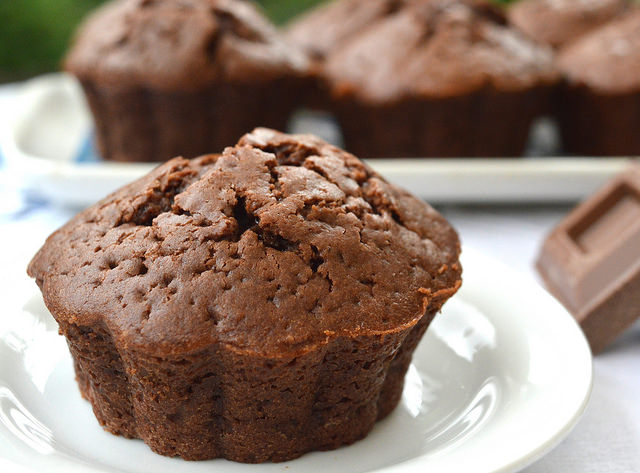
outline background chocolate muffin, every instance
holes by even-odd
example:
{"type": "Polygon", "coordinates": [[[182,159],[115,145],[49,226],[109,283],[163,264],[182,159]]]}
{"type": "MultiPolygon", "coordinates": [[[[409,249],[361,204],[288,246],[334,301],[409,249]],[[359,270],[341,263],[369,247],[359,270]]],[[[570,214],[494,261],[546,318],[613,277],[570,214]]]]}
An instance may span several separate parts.
{"type": "Polygon", "coordinates": [[[640,12],[634,9],[622,18],[614,21],[586,35],[563,50],[558,57],[558,66],[565,77],[566,83],[559,96],[559,118],[564,147],[568,153],[600,156],[613,155],[640,155],[640,136],[638,132],[640,124],[640,12]]]}
{"type": "Polygon", "coordinates": [[[431,207],[384,180],[358,159],[312,136],[292,136],[258,128],[220,156],[209,155],[189,161],[177,157],[81,213],[49,238],[27,269],[42,290],[46,304],[69,342],[81,391],[92,404],[99,422],[112,433],[143,439],[156,452],[194,460],[221,457],[243,462],[286,461],[311,450],[333,449],[360,439],[398,404],[412,353],[433,317],[460,286],[459,239],[450,225],[431,207]]]}
{"type": "Polygon", "coordinates": [[[573,41],[584,34],[620,15],[627,9],[628,0],[520,0],[513,3],[509,10],[508,16],[512,24],[536,41],[556,47],[560,47],[573,41]]]}
{"type": "Polygon", "coordinates": [[[305,54],[281,40],[275,29],[249,1],[239,0],[117,0],[98,10],[81,29],[66,61],[65,68],[78,77],[83,86],[96,123],[98,147],[103,158],[120,161],[162,161],[177,155],[188,157],[219,150],[238,139],[247,130],[259,125],[284,128],[306,83],[308,63],[305,54]]]}
{"type": "Polygon", "coordinates": [[[390,15],[364,31],[327,58],[325,72],[331,86],[347,149],[363,157],[478,156],[516,156],[522,154],[532,120],[545,110],[548,91],[557,80],[552,51],[525,38],[522,34],[507,27],[501,13],[486,2],[467,0],[432,0],[425,2],[417,2],[390,15]]]}

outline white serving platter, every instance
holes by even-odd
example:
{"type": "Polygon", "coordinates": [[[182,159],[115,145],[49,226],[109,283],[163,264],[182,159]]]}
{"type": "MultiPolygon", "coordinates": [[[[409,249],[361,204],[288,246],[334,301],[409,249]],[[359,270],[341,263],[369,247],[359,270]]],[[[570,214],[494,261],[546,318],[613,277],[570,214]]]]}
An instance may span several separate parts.
{"type": "Polygon", "coordinates": [[[35,283],[26,277],[23,267],[7,268],[0,283],[11,284],[12,290],[3,301],[5,308],[0,314],[0,471],[64,473],[175,473],[217,472],[222,473],[316,473],[330,471],[334,473],[420,473],[425,472],[472,473],[509,473],[519,471],[552,449],[576,424],[588,402],[592,384],[592,363],[589,347],[579,327],[563,307],[534,282],[487,257],[465,248],[463,255],[464,283],[460,292],[446,304],[419,345],[409,371],[400,405],[389,417],[378,423],[369,436],[353,445],[329,452],[313,452],[293,461],[276,464],[249,465],[220,460],[189,462],[153,454],[142,441],[124,439],[105,432],[94,417],[89,404],[81,398],[74,379],[72,362],[64,339],[57,334],[57,325],[47,311],[35,283]]]}
{"type": "MultiPolygon", "coordinates": [[[[80,88],[72,78],[62,73],[35,78],[23,85],[18,98],[11,109],[3,111],[9,118],[5,127],[0,130],[0,148],[7,162],[7,170],[24,191],[34,196],[60,204],[83,206],[93,203],[115,189],[149,171],[154,165],[108,163],[95,158],[91,143],[93,124],[80,88]]],[[[631,158],[572,158],[526,157],[528,158],[472,159],[430,159],[424,158],[371,160],[370,164],[385,177],[432,203],[542,203],[573,202],[586,197],[613,175],[622,171],[628,164],[631,158]]],[[[313,132],[336,139],[336,131],[327,120],[308,116],[304,119],[295,121],[291,127],[297,131],[313,132]]],[[[505,134],[510,131],[505,123],[505,134]]]]}

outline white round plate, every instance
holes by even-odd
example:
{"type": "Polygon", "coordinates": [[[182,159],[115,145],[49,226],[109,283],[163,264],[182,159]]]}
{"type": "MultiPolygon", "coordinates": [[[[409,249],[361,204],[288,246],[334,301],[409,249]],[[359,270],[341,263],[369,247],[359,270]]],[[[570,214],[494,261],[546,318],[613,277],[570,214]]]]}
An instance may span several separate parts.
{"type": "Polygon", "coordinates": [[[64,339],[57,334],[57,328],[43,304],[35,283],[19,277],[24,268],[13,274],[12,294],[6,295],[8,308],[0,313],[0,471],[95,472],[306,472],[358,473],[363,472],[512,472],[520,470],[553,448],[576,423],[585,408],[591,390],[592,370],[590,350],[575,320],[539,286],[489,258],[464,249],[464,286],[436,319],[419,346],[407,376],[401,405],[362,441],[335,451],[311,453],[289,463],[248,465],[219,460],[192,463],[153,454],[142,441],[120,438],[101,430],[88,403],[80,398],[64,339]]]}

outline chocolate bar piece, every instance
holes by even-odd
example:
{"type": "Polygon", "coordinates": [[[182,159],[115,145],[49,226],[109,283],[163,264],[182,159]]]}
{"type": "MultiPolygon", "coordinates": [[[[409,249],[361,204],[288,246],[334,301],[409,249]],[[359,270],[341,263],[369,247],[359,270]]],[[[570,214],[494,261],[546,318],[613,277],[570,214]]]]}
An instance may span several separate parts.
{"type": "Polygon", "coordinates": [[[544,244],[537,263],[537,268],[551,293],[570,311],[580,324],[590,344],[594,354],[600,352],[640,316],[640,165],[634,164],[570,213],[550,234],[544,244]]]}

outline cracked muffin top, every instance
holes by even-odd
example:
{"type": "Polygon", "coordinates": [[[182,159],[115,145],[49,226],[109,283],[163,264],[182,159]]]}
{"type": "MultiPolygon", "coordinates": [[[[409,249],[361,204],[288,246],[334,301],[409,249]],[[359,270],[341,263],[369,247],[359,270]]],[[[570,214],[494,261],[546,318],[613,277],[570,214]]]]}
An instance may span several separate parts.
{"type": "Polygon", "coordinates": [[[580,36],[620,15],[628,6],[628,0],[520,0],[511,6],[508,13],[510,21],[522,31],[536,41],[557,47],[561,47],[573,41],[580,36]]]}
{"type": "Polygon", "coordinates": [[[284,134],[266,129],[256,129],[220,155],[208,155],[193,160],[173,159],[76,216],[49,238],[27,268],[42,290],[46,304],[59,320],[83,326],[103,323],[122,345],[153,354],[177,354],[192,352],[219,343],[231,349],[270,357],[304,353],[335,338],[395,332],[417,323],[427,310],[436,311],[460,286],[460,245],[456,232],[435,209],[388,182],[355,157],[312,136],[284,134]]]}
{"type": "Polygon", "coordinates": [[[501,11],[482,0],[431,0],[412,3],[366,29],[329,57],[326,62],[325,72],[337,97],[354,96],[362,100],[380,103],[392,102],[415,96],[433,98],[448,97],[466,94],[486,87],[506,91],[523,91],[535,86],[553,84],[558,78],[553,61],[553,51],[548,47],[536,44],[521,33],[507,26],[501,11]]]}
{"type": "Polygon", "coordinates": [[[96,11],[81,28],[65,63],[65,68],[78,76],[116,85],[147,85],[160,89],[200,88],[220,79],[253,82],[290,75],[305,75],[309,66],[307,56],[295,47],[284,42],[275,28],[257,9],[251,2],[243,0],[115,0],[96,11]]]}

